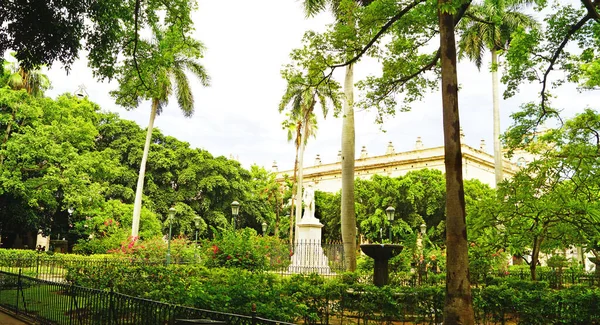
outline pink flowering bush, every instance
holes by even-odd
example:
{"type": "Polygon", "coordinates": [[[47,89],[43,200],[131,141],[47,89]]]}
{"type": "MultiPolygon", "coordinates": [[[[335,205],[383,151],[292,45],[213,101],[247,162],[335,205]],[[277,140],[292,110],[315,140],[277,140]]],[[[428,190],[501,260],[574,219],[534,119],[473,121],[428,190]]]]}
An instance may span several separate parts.
{"type": "Polygon", "coordinates": [[[232,267],[250,270],[266,270],[270,268],[279,268],[284,267],[289,264],[289,249],[287,243],[273,237],[268,237],[258,236],[255,230],[248,228],[235,231],[227,231],[222,233],[218,233],[214,239],[204,241],[201,246],[202,258],[202,263],[208,267],[232,267]]]}
{"type": "MultiPolygon", "coordinates": [[[[110,251],[108,253],[120,255],[124,257],[129,257],[133,259],[140,259],[152,261],[164,261],[167,253],[167,242],[161,237],[156,237],[145,240],[141,240],[137,237],[130,237],[127,240],[122,242],[119,248],[110,251]]],[[[171,258],[172,262],[178,262],[182,263],[194,261],[194,249],[193,244],[183,237],[178,237],[171,240],[171,258]]]]}

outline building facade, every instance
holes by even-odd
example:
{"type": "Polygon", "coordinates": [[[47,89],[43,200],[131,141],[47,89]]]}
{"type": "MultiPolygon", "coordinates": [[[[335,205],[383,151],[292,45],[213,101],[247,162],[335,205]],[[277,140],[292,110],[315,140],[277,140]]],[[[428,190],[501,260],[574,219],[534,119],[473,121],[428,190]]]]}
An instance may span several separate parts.
{"type": "MultiPolygon", "coordinates": [[[[385,154],[372,156],[368,156],[367,149],[363,146],[360,153],[355,162],[355,178],[360,179],[369,179],[374,175],[382,175],[392,177],[402,176],[411,171],[428,168],[445,172],[444,157],[444,146],[425,148],[420,137],[418,137],[413,150],[402,152],[395,152],[392,142],[389,141],[385,154]]],[[[462,143],[463,173],[463,179],[476,179],[495,188],[495,177],[494,156],[486,152],[485,141],[481,139],[480,147],[476,148],[462,143]]],[[[305,162],[303,181],[304,185],[312,184],[315,189],[326,192],[338,192],[341,188],[341,155],[339,154],[336,162],[322,163],[318,154],[312,166],[306,166],[310,162],[305,162]]],[[[525,155],[515,155],[511,160],[505,159],[503,163],[504,177],[509,178],[515,174],[518,169],[530,162],[532,158],[525,155]]],[[[275,161],[272,169],[277,172],[277,179],[281,181],[285,175],[292,176],[294,170],[287,170],[279,171],[275,161]]]]}

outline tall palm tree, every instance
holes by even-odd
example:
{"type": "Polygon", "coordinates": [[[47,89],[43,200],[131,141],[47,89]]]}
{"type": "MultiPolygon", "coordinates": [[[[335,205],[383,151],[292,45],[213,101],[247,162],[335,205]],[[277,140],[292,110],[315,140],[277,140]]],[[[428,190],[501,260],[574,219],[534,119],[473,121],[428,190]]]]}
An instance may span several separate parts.
{"type": "MultiPolygon", "coordinates": [[[[354,64],[346,65],[344,84],[344,91],[345,99],[342,112],[342,117],[341,154],[342,158],[341,165],[341,179],[342,183],[341,196],[341,228],[342,240],[344,247],[346,267],[347,271],[354,271],[356,268],[356,225],[354,183],[355,155],[355,132],[354,109],[354,91],[353,72],[354,64]]],[[[307,16],[313,16],[320,12],[329,8],[334,15],[337,21],[352,27],[355,25],[352,10],[346,12],[342,10],[340,5],[342,0],[304,0],[304,8],[307,16]]],[[[359,6],[367,6],[374,0],[355,0],[355,4],[359,6]]]]}
{"type": "Polygon", "coordinates": [[[285,122],[288,126],[288,141],[294,141],[296,149],[295,164],[294,163],[293,186],[292,192],[293,194],[291,203],[290,224],[290,242],[293,242],[295,228],[297,234],[297,226],[293,227],[292,225],[297,225],[301,218],[302,212],[302,201],[301,203],[303,188],[302,189],[303,177],[303,165],[305,148],[309,138],[316,137],[317,123],[316,114],[312,113],[310,115],[306,120],[302,114],[297,114],[291,113],[288,120],[285,122]]]}
{"type": "Polygon", "coordinates": [[[292,225],[298,223],[301,217],[302,211],[301,199],[302,201],[303,166],[304,152],[308,138],[315,135],[317,127],[317,120],[314,110],[318,103],[321,107],[323,116],[327,115],[329,101],[337,109],[341,106],[338,92],[339,86],[333,81],[324,82],[312,87],[311,79],[319,78],[318,76],[309,72],[305,74],[291,69],[282,71],[283,77],[287,80],[288,84],[279,106],[279,111],[282,112],[286,107],[290,106],[289,119],[284,124],[288,129],[288,141],[293,138],[293,131],[295,131],[296,157],[294,169],[295,199],[292,197],[292,210],[294,201],[296,201],[296,210],[290,213],[290,241],[293,242],[292,225]]]}
{"type": "Polygon", "coordinates": [[[194,112],[194,100],[186,72],[190,72],[200,80],[203,86],[209,86],[209,78],[203,66],[196,60],[202,57],[204,48],[201,43],[189,37],[181,35],[181,31],[174,29],[162,30],[154,27],[154,38],[148,41],[140,40],[137,45],[138,55],[136,61],[132,58],[125,60],[119,76],[120,89],[111,93],[116,99],[117,103],[130,109],[136,108],[142,100],[151,100],[151,110],[137,184],[132,223],[132,237],[137,237],[141,213],[145,171],[152,135],[153,127],[156,116],[160,114],[168,102],[174,90],[178,105],[185,117],[191,117],[194,112]]]}
{"type": "Polygon", "coordinates": [[[512,3],[502,0],[486,0],[481,4],[470,4],[466,17],[461,22],[459,26],[462,36],[459,42],[459,58],[466,57],[473,61],[480,70],[483,56],[486,49],[490,51],[491,59],[493,110],[493,130],[494,144],[495,178],[497,186],[503,179],[503,157],[500,139],[500,109],[498,67],[498,58],[501,52],[506,49],[510,42],[512,33],[521,28],[537,28],[537,23],[533,17],[519,12],[519,4],[526,1],[512,1],[512,3]]]}
{"type": "Polygon", "coordinates": [[[282,126],[284,130],[287,130],[287,136],[288,142],[294,140],[295,150],[295,155],[292,180],[290,214],[289,216],[290,218],[289,222],[290,226],[289,231],[290,249],[293,247],[294,229],[295,202],[296,196],[295,197],[296,182],[298,167],[299,152],[300,148],[301,134],[302,124],[301,119],[295,119],[291,118],[290,114],[287,114],[288,118],[282,122],[282,126]]]}

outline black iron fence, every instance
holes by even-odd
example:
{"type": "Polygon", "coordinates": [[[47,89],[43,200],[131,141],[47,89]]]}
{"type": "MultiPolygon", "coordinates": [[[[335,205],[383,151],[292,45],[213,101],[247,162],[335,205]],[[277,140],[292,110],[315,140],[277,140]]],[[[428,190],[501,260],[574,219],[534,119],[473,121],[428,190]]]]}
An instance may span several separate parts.
{"type": "MultiPolygon", "coordinates": [[[[334,276],[345,271],[345,267],[343,245],[341,242],[322,242],[319,240],[301,240],[292,245],[292,249],[286,259],[287,263],[279,264],[270,263],[269,271],[276,272],[282,275],[288,275],[302,273],[306,274],[311,273],[318,273],[325,276],[334,276]]],[[[280,260],[285,257],[276,257],[280,260]]]]}
{"type": "MultiPolygon", "coordinates": [[[[586,284],[591,286],[600,285],[600,277],[598,277],[596,273],[588,272],[577,269],[566,269],[562,270],[558,269],[554,269],[548,270],[536,270],[536,280],[548,282],[551,287],[556,288],[560,288],[564,286],[579,284],[586,284]]],[[[529,270],[517,270],[519,271],[501,272],[493,275],[496,277],[502,277],[517,278],[523,280],[527,280],[531,279],[531,274],[529,270]]]]}
{"type": "MultiPolygon", "coordinates": [[[[119,266],[164,265],[166,260],[151,260],[121,257],[97,258],[65,254],[57,255],[40,254],[35,258],[0,258],[0,271],[17,274],[20,272],[25,276],[53,282],[65,283],[69,282],[68,271],[80,268],[89,269],[99,268],[110,265],[119,266]]],[[[266,271],[284,276],[300,273],[318,273],[324,276],[335,276],[345,272],[343,245],[338,242],[303,241],[296,244],[293,250],[284,250],[278,249],[269,254],[266,271]]],[[[600,278],[594,273],[576,269],[550,270],[546,268],[536,270],[537,280],[548,282],[552,288],[557,288],[577,284],[600,285],[600,278]]],[[[397,286],[443,285],[446,277],[441,273],[414,267],[413,273],[390,271],[390,284],[397,286]]],[[[476,276],[472,273],[472,285],[485,285],[493,278],[517,278],[523,280],[531,279],[530,270],[522,269],[517,271],[503,272],[496,272],[476,276]]],[[[191,264],[176,261],[171,264],[191,264]]]]}
{"type": "MultiPolygon", "coordinates": [[[[319,273],[326,276],[334,276],[345,271],[343,245],[338,242],[307,241],[297,242],[290,251],[289,244],[284,243],[285,247],[273,247],[267,254],[268,256],[266,270],[270,272],[277,273],[284,276],[299,273],[319,273]]],[[[166,261],[162,259],[156,259],[152,260],[137,258],[120,257],[96,258],[66,254],[52,255],[42,253],[33,258],[0,258],[0,271],[15,273],[22,272],[23,275],[39,279],[55,282],[67,282],[68,270],[76,268],[92,268],[113,265],[127,266],[154,265],[164,265],[166,261]]],[[[192,264],[173,260],[170,264],[192,264]]]]}
{"type": "Polygon", "coordinates": [[[121,258],[92,258],[74,255],[52,255],[40,254],[35,258],[4,258],[0,259],[0,271],[16,274],[21,273],[22,275],[43,280],[62,283],[67,282],[67,277],[69,269],[80,268],[92,268],[110,265],[165,265],[165,260],[152,260],[121,258]]]}
{"type": "Polygon", "coordinates": [[[23,275],[0,271],[0,306],[19,316],[24,316],[40,324],[170,324],[184,324],[191,320],[200,320],[204,323],[231,324],[271,324],[292,325],[288,323],[256,317],[256,310],[252,310],[250,316],[231,314],[175,305],[130,296],[113,292],[82,287],[69,284],[43,280],[23,275]]]}

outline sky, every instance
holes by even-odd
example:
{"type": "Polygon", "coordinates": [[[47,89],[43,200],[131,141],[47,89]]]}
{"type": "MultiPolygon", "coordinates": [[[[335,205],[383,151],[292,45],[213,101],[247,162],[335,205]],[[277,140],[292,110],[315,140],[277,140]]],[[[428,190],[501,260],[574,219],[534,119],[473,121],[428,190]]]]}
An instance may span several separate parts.
{"type": "MultiPolygon", "coordinates": [[[[322,31],[334,20],[328,13],[309,19],[304,16],[300,0],[264,0],[259,2],[236,0],[224,1],[198,0],[198,9],[193,15],[196,30],[194,36],[205,44],[207,50],[201,62],[211,76],[211,87],[203,88],[193,77],[191,83],[195,100],[195,114],[190,118],[185,118],[173,100],[156,119],[155,126],[165,134],[190,143],[192,147],[205,149],[215,156],[233,157],[246,168],[254,164],[270,169],[275,160],[280,170],[292,170],[295,154],[294,144],[287,141],[287,132],[280,127],[285,115],[278,113],[278,106],[286,85],[280,74],[282,66],[290,62],[289,55],[292,49],[300,47],[302,35],[308,30],[322,31]]],[[[417,137],[421,137],[425,147],[443,146],[441,97],[439,91],[427,93],[424,100],[413,104],[410,112],[398,112],[395,117],[386,119],[383,125],[376,124],[374,111],[356,111],[356,155],[364,145],[371,156],[384,154],[390,140],[397,151],[413,150],[417,137]]],[[[458,76],[461,87],[459,95],[459,110],[466,144],[478,148],[481,139],[485,140],[489,154],[493,152],[491,80],[488,61],[479,72],[472,63],[465,61],[458,65],[458,76]]],[[[69,74],[57,63],[47,73],[54,86],[46,95],[54,97],[66,92],[73,93],[81,84],[85,85],[90,100],[99,104],[103,110],[117,112],[123,118],[136,121],[143,129],[147,126],[150,112],[150,102],[145,102],[135,110],[127,111],[115,104],[108,91],[118,88],[116,83],[99,82],[94,79],[85,59],[81,58],[75,62],[69,74]]],[[[313,166],[316,154],[320,154],[322,163],[334,163],[341,145],[341,119],[330,115],[324,120],[320,116],[317,137],[309,140],[305,155],[305,166],[313,166]]],[[[598,92],[578,92],[574,85],[566,85],[555,91],[554,106],[564,110],[565,116],[570,116],[597,102],[598,92]]],[[[517,111],[522,103],[538,100],[540,84],[523,85],[518,95],[501,102],[501,124],[503,132],[511,123],[510,114],[517,111]]],[[[380,72],[376,61],[360,61],[355,67],[355,81],[380,72]]],[[[341,82],[343,77],[343,68],[333,76],[341,82]]],[[[355,89],[355,97],[361,93],[355,89]]]]}

